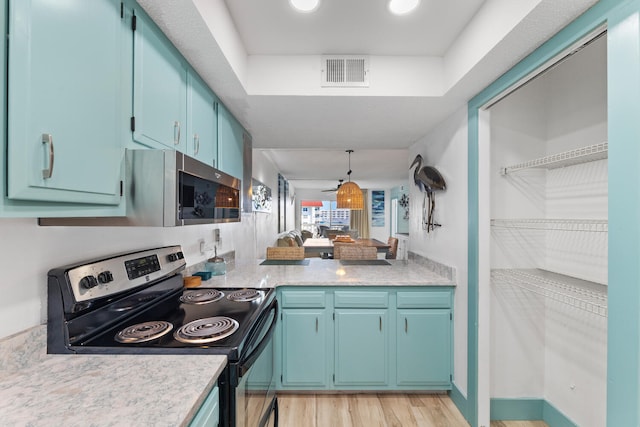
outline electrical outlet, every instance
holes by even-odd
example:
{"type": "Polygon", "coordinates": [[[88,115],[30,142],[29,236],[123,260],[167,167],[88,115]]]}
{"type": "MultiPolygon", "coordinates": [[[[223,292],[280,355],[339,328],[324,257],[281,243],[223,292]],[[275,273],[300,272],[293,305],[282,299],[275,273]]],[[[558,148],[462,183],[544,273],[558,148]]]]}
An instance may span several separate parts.
{"type": "Polygon", "coordinates": [[[199,246],[200,254],[204,254],[205,252],[205,240],[203,239],[199,239],[199,246]]]}
{"type": "Polygon", "coordinates": [[[214,229],[213,232],[213,238],[214,242],[219,243],[220,241],[220,230],[218,229],[214,229]]]}

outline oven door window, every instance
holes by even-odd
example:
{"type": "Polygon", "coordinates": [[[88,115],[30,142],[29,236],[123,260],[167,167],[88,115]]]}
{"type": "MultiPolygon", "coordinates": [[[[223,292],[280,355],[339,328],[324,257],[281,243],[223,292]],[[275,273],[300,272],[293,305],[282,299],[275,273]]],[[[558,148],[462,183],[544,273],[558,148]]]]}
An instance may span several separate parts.
{"type": "MultiPolygon", "coordinates": [[[[272,403],[275,398],[274,353],[274,347],[272,338],[268,337],[269,341],[259,356],[248,371],[240,378],[239,384],[236,390],[236,427],[261,427],[266,425],[271,411],[272,403]]],[[[272,320],[271,319],[266,323],[265,327],[269,326],[272,320]]],[[[273,311],[270,316],[273,317],[273,311]]]]}

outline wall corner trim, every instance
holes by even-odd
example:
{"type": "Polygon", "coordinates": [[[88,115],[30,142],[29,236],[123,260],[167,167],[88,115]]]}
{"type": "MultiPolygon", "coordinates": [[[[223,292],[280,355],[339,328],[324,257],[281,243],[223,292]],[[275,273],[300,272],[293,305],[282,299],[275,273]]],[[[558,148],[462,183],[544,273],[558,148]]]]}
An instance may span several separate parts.
{"type": "Polygon", "coordinates": [[[466,420],[469,422],[469,419],[467,415],[467,399],[457,387],[454,381],[452,384],[452,388],[448,393],[450,398],[466,420]]]}

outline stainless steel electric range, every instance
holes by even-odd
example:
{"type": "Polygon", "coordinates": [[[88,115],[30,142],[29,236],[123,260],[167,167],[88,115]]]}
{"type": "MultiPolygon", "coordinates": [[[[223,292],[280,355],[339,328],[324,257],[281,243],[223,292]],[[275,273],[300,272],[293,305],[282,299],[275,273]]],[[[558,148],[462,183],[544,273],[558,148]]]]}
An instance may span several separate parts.
{"type": "Polygon", "coordinates": [[[217,381],[220,391],[220,426],[262,427],[268,425],[277,425],[277,401],[275,394],[273,334],[276,326],[278,306],[273,289],[234,289],[202,288],[184,289],[181,272],[185,267],[185,260],[180,246],[170,246],[120,254],[52,269],[48,274],[48,330],[47,345],[49,353],[140,354],[220,354],[228,356],[228,364],[217,381]]]}

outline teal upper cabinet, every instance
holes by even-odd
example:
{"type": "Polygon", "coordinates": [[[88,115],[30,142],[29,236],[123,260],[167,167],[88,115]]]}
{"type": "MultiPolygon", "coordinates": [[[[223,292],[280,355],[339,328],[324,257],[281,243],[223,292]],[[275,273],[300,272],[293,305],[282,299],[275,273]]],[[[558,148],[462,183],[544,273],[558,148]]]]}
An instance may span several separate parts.
{"type": "Polygon", "coordinates": [[[126,65],[126,24],[121,15],[121,4],[119,0],[66,0],[62,2],[46,0],[11,0],[9,6],[8,110],[7,171],[7,198],[14,200],[69,202],[88,204],[116,205],[120,203],[120,181],[121,177],[123,109],[121,100],[124,95],[126,75],[129,71],[126,65]]]}
{"type": "Polygon", "coordinates": [[[217,167],[224,172],[237,178],[242,179],[243,173],[244,130],[237,120],[231,114],[224,105],[220,104],[218,110],[218,155],[219,163],[217,167]]]}
{"type": "Polygon", "coordinates": [[[187,128],[186,124],[187,90],[187,66],[185,60],[150,18],[140,9],[136,9],[134,23],[134,65],[133,112],[132,125],[133,139],[137,142],[153,148],[173,148],[186,153],[187,128]]]}
{"type": "Polygon", "coordinates": [[[205,163],[213,166],[217,166],[217,103],[213,94],[194,71],[190,70],[188,74],[188,90],[187,94],[188,104],[187,108],[188,122],[188,128],[186,138],[187,149],[186,153],[191,156],[205,163]]]}

